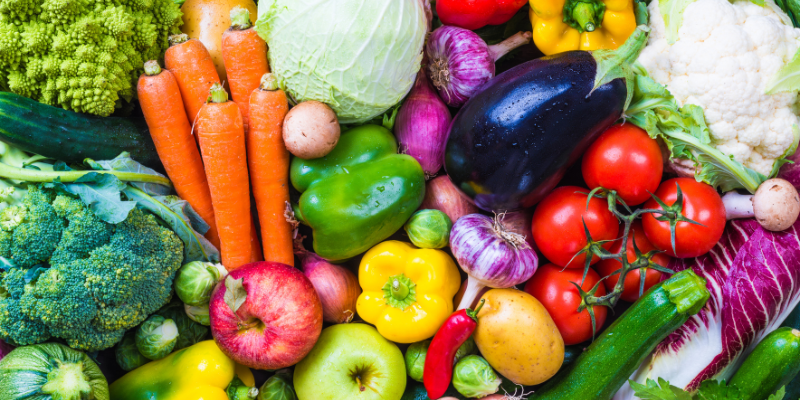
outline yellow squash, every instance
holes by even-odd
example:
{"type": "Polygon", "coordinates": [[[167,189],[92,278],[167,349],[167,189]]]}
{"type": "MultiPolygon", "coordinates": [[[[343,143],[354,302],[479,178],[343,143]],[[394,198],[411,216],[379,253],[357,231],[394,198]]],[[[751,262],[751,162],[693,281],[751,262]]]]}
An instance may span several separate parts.
{"type": "Polygon", "coordinates": [[[381,335],[391,341],[399,343],[413,343],[432,337],[453,311],[453,297],[459,289],[461,282],[458,268],[452,258],[444,251],[432,249],[419,249],[408,243],[397,241],[386,241],[375,246],[364,255],[360,264],[358,278],[363,291],[357,301],[357,313],[367,322],[375,325],[381,335]]]}
{"type": "Polygon", "coordinates": [[[546,55],[568,51],[577,50],[615,49],[623,44],[636,28],[636,21],[633,0],[529,0],[530,6],[529,14],[533,28],[532,32],[534,44],[546,55]]]}

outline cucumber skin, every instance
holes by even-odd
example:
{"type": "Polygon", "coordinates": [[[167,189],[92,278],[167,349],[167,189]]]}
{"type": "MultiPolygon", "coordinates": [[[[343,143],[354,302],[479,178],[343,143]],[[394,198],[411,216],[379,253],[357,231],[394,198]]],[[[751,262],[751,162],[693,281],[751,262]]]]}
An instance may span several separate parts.
{"type": "Polygon", "coordinates": [[[537,400],[591,399],[595,400],[610,399],[661,341],[687,321],[690,315],[679,313],[676,306],[669,299],[667,293],[660,284],[653,288],[631,307],[593,342],[574,362],[562,370],[528,399],[537,400]]]}
{"type": "Polygon", "coordinates": [[[746,359],[731,379],[729,384],[738,388],[743,396],[743,400],[764,400],[791,381],[800,371],[800,337],[792,333],[793,328],[783,327],[772,332],[763,339],[746,359]]]}
{"type": "Polygon", "coordinates": [[[97,160],[105,160],[112,159],[125,151],[129,152],[133,159],[152,168],[163,169],[151,138],[146,130],[138,128],[131,120],[117,117],[94,117],[54,107],[8,92],[0,92],[0,139],[25,151],[70,163],[81,163],[86,158],[97,160]]]}

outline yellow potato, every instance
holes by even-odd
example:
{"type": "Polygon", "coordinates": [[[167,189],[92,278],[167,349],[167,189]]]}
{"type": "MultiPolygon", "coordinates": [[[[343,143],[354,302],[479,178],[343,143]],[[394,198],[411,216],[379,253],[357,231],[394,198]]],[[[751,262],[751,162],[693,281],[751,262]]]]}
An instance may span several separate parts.
{"type": "Polygon", "coordinates": [[[483,356],[495,370],[515,383],[525,385],[537,385],[551,378],[561,367],[564,357],[564,342],[553,320],[541,303],[528,293],[514,289],[492,289],[481,297],[487,301],[478,314],[478,322],[474,335],[475,343],[483,356]]]}
{"type": "Polygon", "coordinates": [[[251,23],[255,23],[257,16],[257,7],[253,0],[187,0],[180,9],[183,13],[183,24],[180,30],[191,38],[200,40],[210,53],[221,80],[227,85],[227,77],[221,52],[221,39],[223,32],[229,28],[231,23],[230,16],[231,9],[238,5],[249,10],[251,23]]]}

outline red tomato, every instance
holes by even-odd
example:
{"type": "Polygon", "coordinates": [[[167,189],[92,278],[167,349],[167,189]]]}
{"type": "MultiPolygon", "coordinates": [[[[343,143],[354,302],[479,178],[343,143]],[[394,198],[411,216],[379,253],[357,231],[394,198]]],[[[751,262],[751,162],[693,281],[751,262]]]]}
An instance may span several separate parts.
{"type": "MultiPolygon", "coordinates": [[[[645,254],[656,249],[647,238],[644,232],[641,222],[637,220],[632,224],[627,243],[626,253],[628,261],[632,262],[636,260],[636,255],[633,244],[635,240],[636,245],[642,254],[645,254]]],[[[613,259],[606,259],[598,262],[595,267],[600,276],[607,277],[603,282],[606,288],[609,292],[613,290],[619,279],[619,274],[610,275],[621,268],[621,263],[613,259]]],[[[629,271],[626,277],[622,294],[621,299],[625,301],[632,302],[636,301],[640,296],[640,269],[629,271]]],[[[646,268],[644,290],[645,292],[661,280],[663,273],[654,269],[646,268]]],[[[671,257],[663,253],[658,253],[651,258],[652,261],[662,266],[667,267],[671,257]]],[[[621,248],[621,241],[616,241],[608,250],[613,253],[618,253],[621,248]]]]}
{"type": "MultiPolygon", "coordinates": [[[[726,222],[726,211],[720,196],[713,187],[690,178],[675,178],[662,182],[655,194],[659,198],[669,207],[676,202],[677,190],[679,185],[683,194],[683,202],[682,215],[703,225],[698,225],[687,222],[678,222],[675,231],[675,253],[672,248],[669,222],[656,220],[657,214],[645,214],[642,219],[645,234],[650,242],[657,248],[674,257],[683,258],[697,257],[708,252],[721,238],[726,222]]],[[[662,209],[656,200],[652,199],[645,203],[644,207],[650,209],[662,209]]]]}
{"type": "MultiPolygon", "coordinates": [[[[526,283],[524,290],[540,301],[553,319],[562,336],[565,345],[569,345],[581,343],[592,338],[592,328],[591,319],[587,309],[578,313],[577,310],[582,300],[577,289],[571,282],[580,284],[584,271],[576,269],[564,269],[549,263],[540,267],[531,279],[526,283]]],[[[580,288],[586,292],[591,290],[600,278],[594,270],[590,269],[580,288]]],[[[594,310],[597,332],[598,334],[605,321],[607,314],[607,308],[603,306],[595,306],[594,310]]],[[[605,288],[601,284],[594,296],[599,296],[607,294],[605,288]]]]}
{"type": "Polygon", "coordinates": [[[593,189],[601,186],[607,189],[616,190],[620,198],[629,206],[643,204],[658,187],[662,177],[663,169],[663,159],[661,151],[656,141],[648,136],[646,132],[632,123],[613,125],[596,139],[584,154],[582,162],[582,171],[583,177],[588,187],[593,189]]]}
{"type": "MultiPolygon", "coordinates": [[[[541,201],[534,212],[532,223],[532,235],[538,248],[548,260],[557,265],[569,268],[583,268],[586,257],[583,253],[570,262],[573,257],[586,246],[587,242],[582,217],[594,241],[612,240],[617,237],[619,224],[618,220],[608,209],[608,205],[606,199],[592,198],[587,209],[587,197],[588,189],[572,186],[566,186],[557,188],[541,201]]],[[[592,263],[599,261],[598,256],[593,256],[592,263]]],[[[608,248],[613,243],[607,243],[603,247],[608,248]]]]}

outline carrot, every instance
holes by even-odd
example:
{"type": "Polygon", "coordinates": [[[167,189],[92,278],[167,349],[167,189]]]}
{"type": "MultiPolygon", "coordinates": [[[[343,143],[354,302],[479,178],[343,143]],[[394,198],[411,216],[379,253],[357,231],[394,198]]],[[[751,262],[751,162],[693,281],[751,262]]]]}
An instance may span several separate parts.
{"type": "Polygon", "coordinates": [[[219,77],[209,53],[203,44],[198,39],[189,39],[186,34],[169,36],[170,45],[165,54],[165,67],[174,75],[178,85],[189,121],[194,124],[200,110],[206,102],[211,86],[216,83],[220,83],[219,77]]]}
{"type": "Polygon", "coordinates": [[[231,9],[230,16],[232,23],[231,27],[223,33],[222,38],[221,50],[233,100],[239,107],[243,116],[245,131],[247,132],[249,124],[249,108],[250,94],[259,87],[262,76],[269,71],[267,59],[267,46],[264,40],[260,38],[252,27],[249,10],[238,6],[231,9]]]}
{"type": "Polygon", "coordinates": [[[251,181],[260,222],[262,243],[265,260],[283,263],[294,266],[292,228],[284,215],[289,197],[289,154],[283,142],[282,131],[283,122],[288,110],[288,101],[285,93],[277,88],[277,81],[272,74],[268,73],[263,75],[260,87],[252,92],[250,99],[251,123],[247,136],[247,150],[251,181]]]}
{"type": "Polygon", "coordinates": [[[250,262],[252,254],[252,241],[251,237],[252,223],[249,183],[246,155],[245,135],[240,110],[234,102],[228,101],[227,91],[218,83],[211,87],[209,100],[200,110],[194,127],[198,136],[220,238],[222,262],[225,267],[232,270],[250,262]]]}
{"type": "Polygon", "coordinates": [[[173,75],[167,70],[162,70],[156,60],[144,63],[144,74],[139,78],[137,90],[141,108],[160,159],[179,196],[188,202],[210,227],[205,235],[217,248],[220,244],[210,193],[201,157],[191,131],[191,127],[184,109],[178,85],[173,75]]]}

